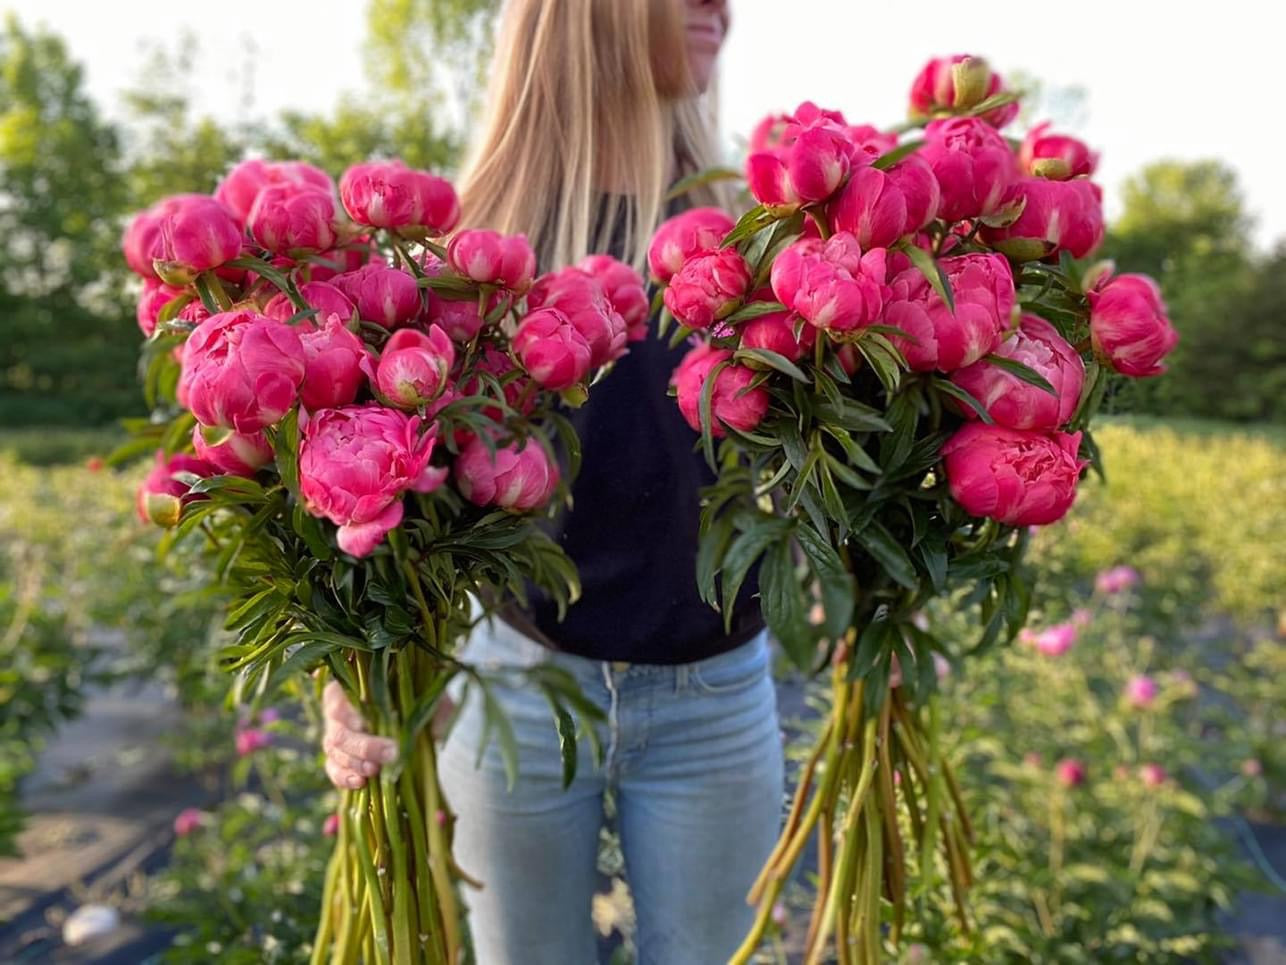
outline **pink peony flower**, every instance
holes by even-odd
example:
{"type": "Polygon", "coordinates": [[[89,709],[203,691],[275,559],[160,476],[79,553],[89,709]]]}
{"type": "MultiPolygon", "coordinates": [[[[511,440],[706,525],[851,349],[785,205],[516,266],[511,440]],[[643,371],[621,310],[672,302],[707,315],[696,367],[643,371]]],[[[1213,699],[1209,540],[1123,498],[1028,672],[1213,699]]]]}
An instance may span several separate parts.
{"type": "Polygon", "coordinates": [[[235,737],[236,750],[238,755],[244,757],[254,753],[271,745],[271,737],[267,732],[256,728],[244,728],[238,730],[235,737]]]}
{"type": "Polygon", "coordinates": [[[459,299],[449,299],[431,294],[428,300],[428,307],[424,315],[425,324],[438,326],[456,343],[468,343],[482,330],[485,320],[479,312],[477,298],[459,299]]]}
{"type": "Polygon", "coordinates": [[[140,329],[148,339],[152,336],[156,328],[161,311],[168,303],[185,294],[185,289],[165,284],[153,276],[144,280],[142,292],[139,299],[136,316],[140,329]]]}
{"type": "Polygon", "coordinates": [[[195,329],[183,347],[182,370],[177,389],[178,400],[205,426],[230,428],[243,433],[253,433],[280,420],[296,401],[305,371],[305,354],[296,328],[249,311],[232,311],[210,316],[195,329]]]}
{"type": "Polygon", "coordinates": [[[941,188],[940,217],[952,222],[995,214],[1002,206],[1007,192],[1018,176],[1016,161],[1006,141],[994,128],[978,118],[961,117],[930,122],[925,132],[925,143],[918,153],[930,166],[941,188]]]}
{"type": "Polygon", "coordinates": [[[664,295],[664,304],[681,324],[694,329],[707,329],[715,322],[726,317],[737,309],[752,283],[751,271],[741,254],[733,248],[721,248],[695,254],[687,260],[671,279],[664,295]]]}
{"type": "Polygon", "coordinates": [[[906,203],[906,223],[903,232],[918,231],[926,226],[937,217],[941,204],[941,188],[928,162],[917,153],[909,155],[889,168],[887,172],[891,185],[901,193],[906,203]]]}
{"type": "Polygon", "coordinates": [[[331,193],[307,184],[278,183],[266,186],[258,194],[247,216],[247,228],[254,239],[264,248],[273,253],[300,257],[334,248],[338,240],[336,228],[337,212],[331,193]]]}
{"type": "Polygon", "coordinates": [[[978,422],[965,424],[947,442],[942,449],[951,495],[970,515],[991,518],[1011,526],[1047,525],[1063,517],[1074,502],[1080,469],[1086,464],[1077,457],[1081,434],[1045,433],[1008,429],[978,422]]]}
{"type": "Polygon", "coordinates": [[[1168,775],[1165,770],[1161,765],[1154,763],[1145,763],[1139,769],[1139,773],[1140,779],[1145,786],[1151,788],[1155,788],[1159,787],[1165,783],[1168,775]]]}
{"type": "Polygon", "coordinates": [[[1154,280],[1142,274],[1125,274],[1109,278],[1087,294],[1091,310],[1090,321],[1091,338],[1095,354],[1114,370],[1128,376],[1143,377],[1158,375],[1166,371],[1161,361],[1177,344],[1179,337],[1170,322],[1160,290],[1154,280]]]}
{"type": "Polygon", "coordinates": [[[328,814],[323,823],[322,830],[323,835],[329,837],[333,837],[338,834],[340,823],[340,816],[333,812],[328,814]]]}
{"type": "Polygon", "coordinates": [[[144,221],[136,231],[133,222],[126,233],[126,258],[149,257],[155,274],[171,285],[185,285],[202,272],[217,268],[241,255],[243,240],[241,229],[229,211],[211,197],[200,195],[180,195],[162,200],[140,218],[151,217],[156,223],[144,221]],[[148,237],[151,241],[150,248],[142,253],[136,249],[148,237]]]}
{"type": "Polygon", "coordinates": [[[608,255],[589,255],[576,264],[577,269],[597,279],[602,286],[613,307],[625,323],[628,341],[639,341],[646,338],[650,307],[644,279],[640,273],[632,267],[608,255]]]}
{"type": "Polygon", "coordinates": [[[1038,633],[1025,628],[1020,635],[1023,642],[1029,644],[1046,656],[1057,657],[1067,652],[1075,644],[1078,634],[1078,627],[1072,621],[1053,625],[1038,633]]]}
{"type": "Polygon", "coordinates": [[[513,351],[524,368],[538,384],[551,391],[562,391],[584,381],[591,368],[592,349],[586,339],[571,323],[567,315],[555,308],[543,308],[528,314],[518,328],[511,343],[513,351]]]}
{"type": "Polygon", "coordinates": [[[1160,691],[1156,682],[1151,677],[1144,675],[1135,675],[1127,682],[1124,692],[1126,702],[1135,709],[1144,709],[1151,706],[1160,691]]]}
{"type": "Polygon", "coordinates": [[[723,239],[735,226],[734,220],[720,208],[707,207],[691,209],[673,217],[662,223],[653,235],[648,254],[649,271],[658,283],[668,283],[688,259],[699,253],[718,248],[723,239]]]}
{"type": "Polygon", "coordinates": [[[195,426],[193,433],[193,444],[198,458],[207,462],[221,472],[252,478],[259,469],[273,461],[274,452],[262,431],[246,434],[232,432],[224,439],[213,445],[207,442],[201,426],[195,426]]]}
{"type": "Polygon", "coordinates": [[[494,456],[481,439],[474,437],[462,446],[455,462],[454,473],[457,485],[464,497],[479,506],[494,505],[513,512],[531,511],[547,504],[556,489],[560,477],[557,466],[542,446],[532,439],[520,448],[517,443],[495,448],[494,456]]]}
{"type": "Polygon", "coordinates": [[[403,513],[402,495],[408,490],[431,492],[444,481],[445,471],[428,465],[436,438],[435,431],[419,434],[420,419],[392,409],[373,404],[322,410],[311,415],[300,412],[301,439],[299,457],[300,492],[307,510],[315,516],[325,517],[339,527],[338,540],[341,550],[357,557],[368,556],[389,531],[401,522],[403,513]]]}
{"type": "Polygon", "coordinates": [[[1087,770],[1085,765],[1079,760],[1072,758],[1065,758],[1058,762],[1055,769],[1055,774],[1059,783],[1065,787],[1070,788],[1078,787],[1084,783],[1087,777],[1087,770]]]}
{"type": "Polygon", "coordinates": [[[911,267],[897,274],[890,283],[891,292],[884,315],[885,323],[905,331],[910,337],[892,336],[913,371],[953,371],[976,362],[999,345],[1009,325],[1016,298],[1013,276],[1008,263],[1002,256],[993,254],[967,254],[940,260],[938,264],[950,283],[955,303],[953,314],[917,268],[911,267]]]}
{"type": "MultiPolygon", "coordinates": [[[[910,113],[913,118],[925,118],[938,112],[966,109],[974,106],[1004,90],[1002,78],[990,69],[985,60],[967,55],[956,55],[930,60],[917,76],[910,91],[910,113]]],[[[1018,115],[1020,104],[1014,103],[988,111],[983,117],[987,122],[997,128],[1004,127],[1018,115]]]]}
{"type": "Polygon", "coordinates": [[[774,206],[824,201],[839,188],[852,167],[855,151],[841,115],[821,110],[806,102],[797,110],[782,128],[775,144],[751,152],[747,159],[746,176],[750,193],[762,204],[774,206]]]}
{"type": "Polygon", "coordinates": [[[1137,570],[1127,565],[1119,565],[1100,572],[1096,577],[1095,585],[1098,592],[1108,595],[1114,595],[1136,586],[1140,580],[1140,576],[1137,570]]]}
{"type": "Polygon", "coordinates": [[[748,389],[756,374],[751,368],[731,362],[732,352],[702,343],[689,351],[677,367],[672,377],[679,408],[685,419],[694,430],[701,432],[700,401],[704,385],[715,367],[723,365],[717,376],[711,399],[711,432],[714,437],[725,436],[724,424],[744,432],[753,430],[765,416],[771,397],[763,387],[748,389]]]}
{"type": "Polygon", "coordinates": [[[1004,227],[983,229],[982,238],[986,243],[1016,260],[1031,261],[1047,258],[1064,250],[1077,258],[1084,258],[1100,246],[1106,232],[1099,186],[1084,178],[1062,181],[1047,180],[1043,178],[1025,178],[1014,183],[1006,192],[1000,207],[1023,205],[1015,222],[1004,227]]]}
{"type": "Polygon", "coordinates": [[[422,307],[419,288],[414,277],[406,272],[386,265],[370,263],[355,271],[334,276],[330,282],[355,304],[361,319],[377,323],[389,329],[405,324],[420,314],[422,307]]]}
{"type": "Polygon", "coordinates": [[[449,372],[455,363],[455,348],[445,332],[437,326],[430,326],[427,332],[409,328],[397,330],[385,345],[376,365],[367,357],[362,358],[363,368],[381,395],[391,404],[403,409],[414,410],[437,399],[446,387],[449,372]]]}
{"type": "Polygon", "coordinates": [[[502,235],[494,231],[469,229],[460,232],[453,237],[447,247],[447,263],[457,273],[475,282],[507,289],[521,294],[530,287],[536,272],[536,260],[534,252],[525,235],[502,235]]]}
{"type": "Polygon", "coordinates": [[[394,230],[408,237],[438,236],[450,232],[460,220],[460,206],[456,192],[448,181],[424,171],[412,169],[399,160],[363,162],[348,168],[340,178],[339,193],[344,208],[355,223],[394,230]]]}
{"type": "MultiPolygon", "coordinates": [[[[341,321],[347,322],[356,315],[356,308],[352,301],[338,288],[326,282],[311,281],[298,286],[299,293],[309,308],[317,310],[312,319],[315,324],[321,324],[331,315],[337,315],[341,321]]],[[[264,307],[264,314],[268,317],[285,322],[294,317],[300,310],[296,308],[284,291],[272,297],[264,307]]]]}
{"type": "Polygon", "coordinates": [[[307,409],[314,410],[348,405],[355,400],[365,380],[363,366],[369,354],[362,340],[335,314],[321,315],[326,321],[320,327],[307,322],[300,326],[300,339],[305,359],[305,374],[300,389],[300,399],[307,409]]]}
{"type": "Polygon", "coordinates": [[[909,228],[907,199],[888,172],[871,167],[862,167],[853,172],[843,188],[829,204],[827,210],[831,225],[837,232],[845,232],[853,235],[862,249],[883,248],[893,245],[909,228]]]}
{"type": "MultiPolygon", "coordinates": [[[[1084,379],[1084,365],[1080,356],[1062,337],[1054,326],[1035,315],[1023,315],[1020,328],[995,349],[995,354],[1022,363],[1046,379],[1055,389],[1055,395],[1029,384],[988,361],[980,360],[954,372],[951,380],[978,399],[997,424],[1013,429],[1054,429],[1066,423],[1076,410],[1084,379]]],[[[966,418],[978,418],[972,408],[963,407],[966,418]]]]}
{"type": "Polygon", "coordinates": [[[140,485],[136,493],[136,512],[141,521],[168,527],[177,525],[183,505],[205,497],[191,494],[189,485],[174,478],[174,473],[185,472],[204,478],[218,474],[218,468],[203,459],[184,454],[177,454],[167,457],[162,450],[157,450],[153,468],[140,485]]]}
{"type": "Polygon", "coordinates": [[[797,340],[794,333],[797,316],[787,311],[781,311],[757,317],[739,326],[741,338],[740,347],[746,349],[762,349],[774,352],[793,362],[802,358],[813,348],[818,330],[810,325],[804,325],[797,340]]]}
{"type": "Polygon", "coordinates": [[[623,317],[617,312],[599,280],[575,267],[542,275],[532,286],[526,299],[529,310],[547,308],[556,309],[564,314],[572,326],[585,339],[590,349],[590,368],[597,368],[619,359],[626,351],[627,330],[623,317]]]}
{"type": "Polygon", "coordinates": [[[204,812],[196,808],[186,808],[178,813],[173,822],[173,829],[176,836],[181,837],[187,836],[200,828],[206,822],[206,816],[204,812]]]}
{"type": "Polygon", "coordinates": [[[886,251],[876,248],[864,254],[856,238],[847,232],[838,232],[825,242],[814,238],[800,239],[789,246],[775,259],[771,272],[772,289],[780,302],[819,329],[843,332],[872,324],[879,319],[888,293],[886,284],[886,251]]]}
{"type": "Polygon", "coordinates": [[[1090,176],[1094,173],[1098,162],[1098,154],[1092,151],[1081,141],[1073,137],[1048,133],[1050,125],[1047,121],[1031,129],[1020,147],[1018,156],[1021,168],[1028,175],[1056,180],[1090,176]]]}
{"type": "Polygon", "coordinates": [[[241,225],[245,225],[254,202],[262,189],[269,186],[282,184],[315,189],[329,194],[334,192],[334,183],[327,173],[305,162],[293,161],[278,162],[252,159],[237,164],[223,179],[214,192],[214,197],[230,211],[241,225]]]}

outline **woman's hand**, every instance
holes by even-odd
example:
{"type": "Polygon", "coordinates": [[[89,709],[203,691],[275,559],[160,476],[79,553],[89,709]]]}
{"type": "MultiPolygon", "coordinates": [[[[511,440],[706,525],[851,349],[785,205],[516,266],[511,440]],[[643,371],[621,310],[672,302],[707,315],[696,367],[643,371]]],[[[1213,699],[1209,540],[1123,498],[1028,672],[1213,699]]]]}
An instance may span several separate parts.
{"type": "Polygon", "coordinates": [[[325,770],[332,783],[339,789],[356,789],[363,786],[367,778],[376,775],[382,765],[393,762],[397,756],[397,745],[394,740],[370,734],[362,717],[348,699],[341,685],[336,681],[332,681],[324,688],[323,701],[324,735],[322,744],[326,757],[325,770]]]}

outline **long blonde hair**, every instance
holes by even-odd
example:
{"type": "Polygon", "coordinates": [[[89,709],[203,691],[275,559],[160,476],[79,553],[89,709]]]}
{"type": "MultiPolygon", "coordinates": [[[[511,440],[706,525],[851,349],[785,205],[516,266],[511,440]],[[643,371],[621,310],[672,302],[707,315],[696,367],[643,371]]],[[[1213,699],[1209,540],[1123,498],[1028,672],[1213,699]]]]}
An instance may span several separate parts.
{"type": "MultiPolygon", "coordinates": [[[[462,224],[528,235],[540,257],[542,270],[566,265],[624,238],[624,259],[641,265],[650,235],[664,211],[666,189],[674,179],[718,163],[714,93],[691,96],[681,0],[507,0],[491,68],[484,123],[461,173],[462,224]]],[[[720,188],[711,186],[692,193],[693,203],[720,203],[720,188]]]]}

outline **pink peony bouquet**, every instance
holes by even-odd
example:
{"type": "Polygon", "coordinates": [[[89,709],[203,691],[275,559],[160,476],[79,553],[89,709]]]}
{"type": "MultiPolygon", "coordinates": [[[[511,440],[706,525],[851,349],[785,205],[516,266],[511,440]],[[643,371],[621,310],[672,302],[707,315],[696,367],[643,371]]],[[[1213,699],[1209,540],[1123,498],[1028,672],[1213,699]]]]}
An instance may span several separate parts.
{"type": "MultiPolygon", "coordinates": [[[[340,962],[463,962],[468,948],[457,890],[465,877],[450,856],[453,820],[438,783],[428,727],[449,679],[460,673],[486,692],[487,677],[456,660],[453,650],[475,621],[475,599],[538,587],[565,607],[578,591],[573,565],[537,524],[566,491],[565,471],[575,471],[577,442],[558,405],[583,403],[590,384],[645,334],[648,299],[639,272],[605,255],[542,276],[526,238],[460,228],[457,193],[443,178],[388,160],[355,165],[338,182],[308,163],[250,160],[231,169],[213,194],[166,197],[131,221],[122,239],[126,262],[143,279],[137,317],[143,333],[147,396],[154,413],[119,457],[155,453],[135,504],[140,518],[169,528],[161,547],[190,536],[205,539],[232,600],[227,624],[237,641],[219,655],[242,693],[260,702],[292,675],[322,667],[341,683],[374,729],[400,741],[399,763],[360,790],[345,791],[313,957],[340,962]]],[[[576,719],[590,713],[571,680],[545,672],[535,683],[551,701],[569,775],[576,761],[576,719]]],[[[508,764],[514,757],[505,722],[492,719],[508,764]]],[[[257,732],[245,731],[237,747],[248,754],[257,732]]]]}
{"type": "Polygon", "coordinates": [[[1039,125],[1020,141],[1002,132],[1018,113],[1018,98],[980,57],[957,56],[930,61],[912,84],[909,124],[886,133],[810,103],[763,120],[752,136],[744,173],[752,205],[737,219],[712,208],[685,211],[659,227],[648,264],[663,293],[661,327],[694,344],[673,375],[672,392],[720,479],[706,494],[698,572],[704,598],[726,612],[756,565],[764,619],[801,669],[833,668],[831,716],[803,769],[782,838],[749,896],[760,911],[735,963],[750,961],[809,836],[817,833],[821,872],[805,960],[823,961],[833,938],[840,961],[879,961],[897,945],[915,864],[926,879],[940,863],[961,901],[970,880],[968,818],[936,736],[931,698],[947,646],[918,617],[930,599],[946,597],[979,613],[980,637],[954,659],[1015,637],[1025,625],[1029,583],[1021,562],[1031,527],[1055,524],[1071,509],[1086,466],[1099,463],[1090,424],[1113,378],[1157,376],[1177,338],[1155,282],[1089,260],[1105,237],[1100,188],[1092,179],[1098,156],[1080,141],[1039,125]]]}

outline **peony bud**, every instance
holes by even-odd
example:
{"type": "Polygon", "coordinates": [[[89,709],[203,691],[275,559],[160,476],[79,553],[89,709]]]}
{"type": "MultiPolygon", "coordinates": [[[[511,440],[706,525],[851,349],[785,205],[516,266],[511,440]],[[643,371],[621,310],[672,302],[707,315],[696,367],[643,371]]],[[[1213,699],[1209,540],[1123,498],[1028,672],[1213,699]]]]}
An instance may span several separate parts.
{"type": "Polygon", "coordinates": [[[271,737],[267,732],[256,728],[246,728],[238,730],[235,736],[236,751],[239,756],[245,757],[271,745],[271,737]]]}
{"type": "Polygon", "coordinates": [[[742,255],[733,248],[722,248],[692,255],[671,279],[664,295],[664,304],[681,324],[694,329],[705,329],[736,311],[752,283],[751,270],[742,255]]]}
{"type": "Polygon", "coordinates": [[[197,456],[223,472],[252,478],[259,469],[273,461],[274,452],[262,431],[246,434],[216,430],[216,434],[222,433],[223,437],[213,444],[206,439],[206,434],[201,426],[195,426],[193,432],[193,443],[197,456]]]}
{"type": "Polygon", "coordinates": [[[469,229],[460,232],[453,237],[447,248],[447,261],[453,271],[477,283],[491,285],[521,294],[530,287],[536,271],[536,257],[525,235],[502,235],[494,231],[469,229]]]}
{"type": "Polygon", "coordinates": [[[186,808],[179,812],[173,820],[173,830],[176,836],[181,837],[187,836],[201,827],[206,822],[206,816],[204,812],[196,808],[186,808]]]}
{"type": "Polygon", "coordinates": [[[267,186],[259,192],[247,216],[247,228],[256,241],[270,252],[298,258],[333,248],[339,239],[335,227],[337,215],[334,201],[330,193],[306,184],[280,183],[267,186]]]}
{"type": "Polygon", "coordinates": [[[838,232],[825,242],[814,238],[803,238],[790,245],[775,259],[771,272],[772,289],[781,303],[819,329],[844,332],[871,324],[879,319],[888,293],[886,284],[886,252],[882,249],[874,249],[864,254],[856,238],[848,232],[838,232]]]}
{"type": "Polygon", "coordinates": [[[1142,782],[1146,787],[1153,788],[1159,787],[1165,783],[1167,778],[1167,774],[1165,770],[1161,765],[1154,763],[1148,763],[1141,766],[1139,770],[1139,775],[1142,782]]]}
{"type": "Polygon", "coordinates": [[[253,159],[238,164],[222,179],[213,196],[230,211],[241,225],[245,225],[256,198],[265,187],[281,184],[314,189],[329,194],[334,192],[334,184],[328,174],[318,168],[304,162],[294,161],[277,162],[253,159]]]}
{"type": "Polygon", "coordinates": [[[1157,376],[1166,370],[1161,361],[1177,344],[1179,337],[1169,320],[1159,287],[1148,275],[1126,274],[1105,279],[1097,290],[1089,291],[1091,341],[1096,355],[1116,372],[1133,377],[1157,376]]]}
{"type": "Polygon", "coordinates": [[[558,469],[544,448],[532,439],[520,448],[517,444],[496,448],[493,454],[482,440],[475,437],[462,446],[455,462],[454,473],[457,485],[464,497],[479,506],[493,505],[515,512],[524,512],[537,509],[547,504],[556,489],[559,479],[558,469]]]}
{"type": "Polygon", "coordinates": [[[755,370],[731,362],[732,355],[730,351],[701,344],[689,351],[674,372],[672,379],[681,413],[694,430],[701,432],[700,401],[705,383],[717,366],[723,366],[718,373],[711,399],[711,435],[717,438],[725,435],[724,425],[746,432],[754,430],[766,413],[770,402],[768,391],[762,387],[748,389],[756,376],[755,370]]]}
{"type": "Polygon", "coordinates": [[[394,230],[405,237],[418,238],[447,234],[456,226],[460,215],[460,205],[455,191],[449,182],[427,172],[409,168],[399,160],[360,163],[351,167],[340,178],[339,193],[344,207],[355,223],[394,230]]]}
{"type": "Polygon", "coordinates": [[[965,424],[944,446],[942,452],[952,497],[971,515],[991,518],[1011,526],[1046,525],[1064,517],[1074,501],[1079,474],[1085,463],[1077,456],[1081,434],[1045,433],[1008,429],[978,422],[965,424]]]}
{"type": "Polygon", "coordinates": [[[1087,777],[1087,769],[1081,761],[1071,758],[1066,758],[1059,761],[1055,769],[1056,778],[1061,785],[1068,788],[1074,788],[1083,784],[1087,777]]]}
{"type": "Polygon", "coordinates": [[[448,375],[455,362],[455,352],[451,340],[441,328],[432,325],[427,333],[408,328],[396,331],[385,345],[378,361],[378,367],[373,369],[370,360],[363,357],[363,365],[379,393],[391,404],[407,410],[413,410],[434,401],[446,387],[448,375]]]}
{"type": "Polygon", "coordinates": [[[385,265],[371,263],[356,271],[335,276],[330,282],[354,303],[361,319],[377,323],[388,329],[393,329],[414,319],[422,310],[420,291],[415,279],[409,273],[385,265]]]}
{"type": "Polygon", "coordinates": [[[511,343],[515,355],[534,381],[550,391],[562,391],[583,382],[590,371],[592,351],[588,341],[572,324],[564,313],[553,307],[530,312],[519,326],[511,343]]]}
{"type": "Polygon", "coordinates": [[[719,248],[723,238],[735,227],[735,221],[719,208],[706,207],[691,209],[673,217],[662,223],[654,234],[648,252],[649,269],[654,280],[660,283],[668,283],[690,258],[697,254],[719,248]]]}
{"type": "Polygon", "coordinates": [[[188,473],[204,478],[218,474],[217,467],[202,459],[184,454],[178,454],[168,457],[158,449],[153,467],[140,485],[136,493],[136,512],[141,521],[167,527],[177,526],[183,505],[205,497],[190,494],[190,485],[175,478],[175,474],[181,472],[188,473]]]}
{"type": "Polygon", "coordinates": [[[338,314],[330,314],[320,327],[309,324],[300,327],[300,338],[305,360],[305,374],[300,389],[300,400],[306,408],[313,411],[347,405],[355,400],[365,380],[363,365],[368,357],[368,351],[359,337],[343,322],[338,314]]]}
{"type": "Polygon", "coordinates": [[[1126,702],[1134,709],[1146,709],[1152,705],[1159,692],[1159,688],[1156,682],[1151,677],[1144,675],[1135,675],[1127,683],[1124,693],[1126,702]]]}

